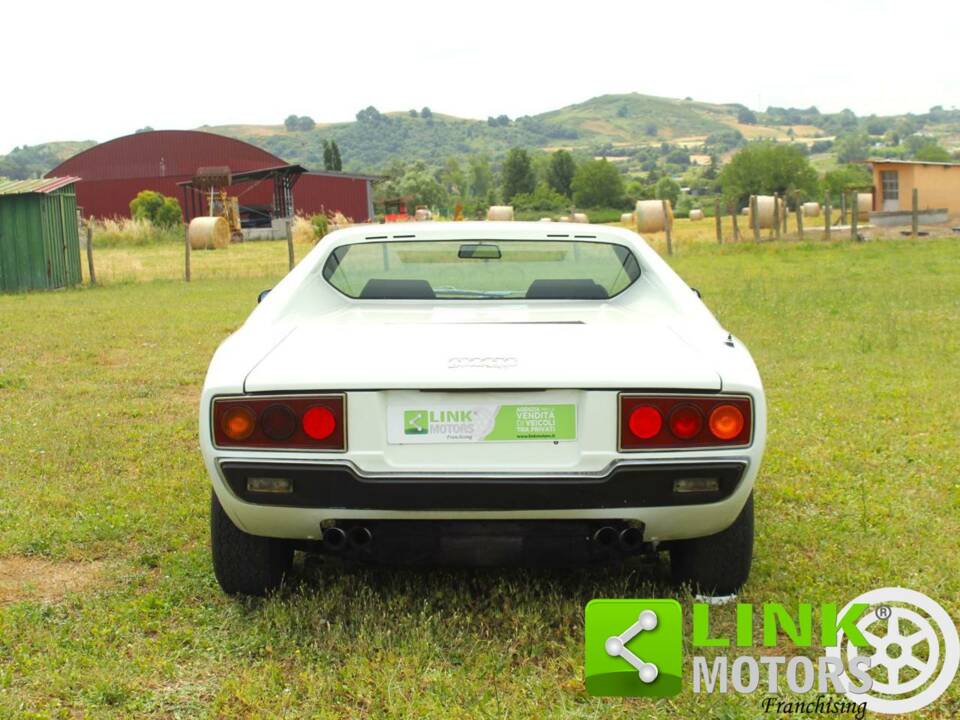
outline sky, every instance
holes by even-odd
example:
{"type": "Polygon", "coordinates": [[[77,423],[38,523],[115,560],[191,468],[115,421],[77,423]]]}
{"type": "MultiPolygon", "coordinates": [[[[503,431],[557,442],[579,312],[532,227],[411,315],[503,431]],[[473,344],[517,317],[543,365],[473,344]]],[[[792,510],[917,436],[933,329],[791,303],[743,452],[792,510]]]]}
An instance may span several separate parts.
{"type": "Polygon", "coordinates": [[[151,4],[46,0],[4,3],[0,16],[4,69],[0,75],[0,155],[19,145],[58,140],[107,140],[148,125],[156,129],[189,129],[205,124],[279,124],[288,114],[309,115],[318,123],[351,120],[358,110],[371,104],[383,112],[428,106],[435,112],[475,118],[532,115],[605,94],[632,92],[713,102],[738,102],[753,108],[815,105],[824,113],[849,108],[860,115],[927,111],[932,105],[960,105],[960,70],[956,38],[960,9],[957,1],[809,0],[801,4],[744,1],[624,2],[434,2],[420,1],[210,2],[171,0],[151,4]]]}

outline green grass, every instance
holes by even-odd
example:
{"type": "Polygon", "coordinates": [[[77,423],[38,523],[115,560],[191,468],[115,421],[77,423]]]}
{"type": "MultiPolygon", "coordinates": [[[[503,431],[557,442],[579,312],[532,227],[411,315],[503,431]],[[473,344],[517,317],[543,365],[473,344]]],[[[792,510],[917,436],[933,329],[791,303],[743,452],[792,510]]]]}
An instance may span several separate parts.
{"type": "MultiPolygon", "coordinates": [[[[253,308],[257,292],[282,274],[284,256],[265,245],[242,250],[279,256],[255,276],[207,267],[198,282],[158,281],[0,298],[0,559],[41,557],[58,566],[99,567],[95,581],[48,600],[11,596],[0,607],[0,717],[391,717],[762,718],[758,696],[695,696],[688,690],[669,702],[588,698],[582,686],[582,611],[588,598],[673,594],[654,571],[346,571],[316,560],[300,568],[294,587],[267,601],[234,601],[220,594],[210,571],[207,531],[208,482],[196,446],[196,400],[210,354],[253,308]]],[[[749,602],[846,601],[862,591],[894,583],[926,592],[960,615],[960,442],[960,338],[960,244],[943,241],[691,246],[671,262],[725,323],[749,345],[764,377],[770,406],[770,436],[757,490],[757,546],[752,578],[742,598],[749,602]]],[[[960,710],[957,684],[936,707],[912,717],[956,717],[960,710]]],[[[732,608],[718,611],[720,630],[730,630],[732,608]]]]}

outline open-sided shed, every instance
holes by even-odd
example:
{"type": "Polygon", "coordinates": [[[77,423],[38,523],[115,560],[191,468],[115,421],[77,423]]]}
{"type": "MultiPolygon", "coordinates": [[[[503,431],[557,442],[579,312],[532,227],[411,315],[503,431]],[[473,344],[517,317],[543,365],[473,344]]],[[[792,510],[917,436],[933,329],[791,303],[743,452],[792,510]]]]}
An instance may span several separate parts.
{"type": "Polygon", "coordinates": [[[43,179],[16,181],[0,181],[0,292],[13,292],[64,287],[80,283],[81,276],[76,197],[73,186],[79,177],[57,177],[43,179]]]}

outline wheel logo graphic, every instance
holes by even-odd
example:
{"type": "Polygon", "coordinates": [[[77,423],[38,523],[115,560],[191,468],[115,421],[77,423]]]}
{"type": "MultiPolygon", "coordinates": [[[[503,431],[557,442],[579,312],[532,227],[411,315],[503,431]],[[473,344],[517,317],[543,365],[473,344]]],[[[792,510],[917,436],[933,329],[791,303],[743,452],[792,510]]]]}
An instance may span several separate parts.
{"type": "MultiPolygon", "coordinates": [[[[960,640],[954,623],[942,607],[924,594],[903,588],[890,587],[870,591],[855,598],[839,613],[842,617],[854,603],[864,603],[872,607],[855,623],[873,650],[870,673],[873,683],[868,694],[847,693],[847,697],[857,703],[865,702],[868,710],[884,714],[908,713],[921,709],[939,698],[951,684],[960,664],[960,640]]],[[[827,656],[848,661],[859,655],[870,655],[870,648],[857,648],[840,630],[835,646],[826,649],[827,656]]]]}

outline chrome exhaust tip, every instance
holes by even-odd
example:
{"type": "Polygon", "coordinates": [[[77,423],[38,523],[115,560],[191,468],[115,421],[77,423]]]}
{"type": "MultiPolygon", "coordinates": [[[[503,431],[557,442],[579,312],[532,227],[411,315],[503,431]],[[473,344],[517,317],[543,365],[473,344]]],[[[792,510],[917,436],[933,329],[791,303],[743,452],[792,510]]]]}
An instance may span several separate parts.
{"type": "Polygon", "coordinates": [[[352,527],[347,535],[350,546],[356,549],[364,548],[371,544],[373,539],[373,535],[370,529],[364,526],[352,527]]]}
{"type": "Polygon", "coordinates": [[[632,551],[638,548],[643,543],[643,530],[637,527],[628,527],[620,531],[619,538],[620,545],[623,549],[632,551]]]}
{"type": "Polygon", "coordinates": [[[611,547],[617,542],[618,536],[616,529],[610,526],[603,526],[596,531],[593,536],[593,542],[598,545],[604,547],[611,547]]]}
{"type": "Polygon", "coordinates": [[[323,531],[322,539],[324,546],[333,551],[339,551],[343,549],[347,542],[347,536],[343,529],[336,527],[331,527],[323,531]]]}

